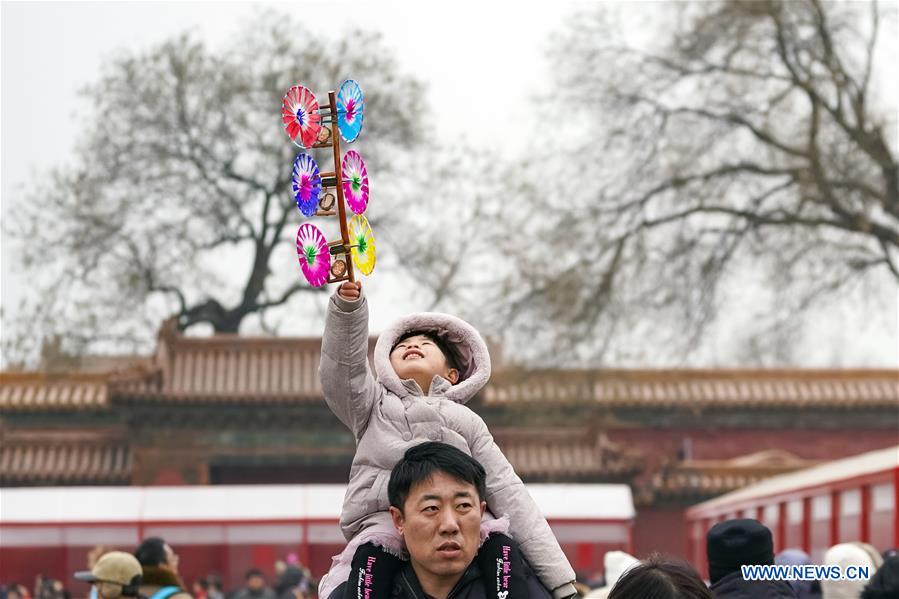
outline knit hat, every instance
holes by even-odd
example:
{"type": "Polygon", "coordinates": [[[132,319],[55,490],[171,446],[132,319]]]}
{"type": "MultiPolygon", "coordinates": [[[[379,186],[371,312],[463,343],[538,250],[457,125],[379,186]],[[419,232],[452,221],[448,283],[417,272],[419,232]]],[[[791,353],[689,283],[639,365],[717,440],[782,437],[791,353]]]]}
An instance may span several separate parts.
{"type": "Polygon", "coordinates": [[[90,571],[81,571],[74,574],[75,579],[87,582],[104,582],[117,584],[123,586],[122,595],[137,596],[141,581],[142,571],[141,565],[135,557],[127,552],[114,551],[105,554],[99,559],[90,571]]]}
{"type": "Polygon", "coordinates": [[[730,573],[739,571],[742,565],[770,565],[774,563],[773,542],[770,530],[758,521],[753,519],[735,519],[719,523],[712,527],[707,533],[707,549],[709,569],[709,579],[713,584],[730,573]]]}

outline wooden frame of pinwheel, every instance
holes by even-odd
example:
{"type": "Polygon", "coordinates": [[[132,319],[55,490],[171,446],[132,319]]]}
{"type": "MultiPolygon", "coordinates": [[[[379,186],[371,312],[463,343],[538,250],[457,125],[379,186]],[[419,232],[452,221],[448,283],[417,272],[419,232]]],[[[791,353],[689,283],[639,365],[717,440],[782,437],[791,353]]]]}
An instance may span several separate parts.
{"type": "Polygon", "coordinates": [[[303,223],[298,230],[296,239],[298,257],[303,274],[313,286],[344,281],[355,281],[355,267],[368,276],[374,268],[376,255],[374,241],[367,219],[362,214],[368,205],[369,187],[367,170],[360,154],[351,149],[341,159],[340,138],[352,143],[361,132],[364,102],[361,90],[355,80],[345,80],[337,93],[328,91],[328,104],[318,104],[313,93],[309,89],[299,85],[291,87],[282,99],[282,122],[292,141],[302,149],[333,148],[334,171],[321,172],[311,155],[300,152],[293,165],[292,192],[299,210],[306,216],[337,216],[340,229],[340,239],[328,243],[319,228],[310,223],[303,223]],[[348,222],[346,210],[347,205],[355,215],[348,222]]]}

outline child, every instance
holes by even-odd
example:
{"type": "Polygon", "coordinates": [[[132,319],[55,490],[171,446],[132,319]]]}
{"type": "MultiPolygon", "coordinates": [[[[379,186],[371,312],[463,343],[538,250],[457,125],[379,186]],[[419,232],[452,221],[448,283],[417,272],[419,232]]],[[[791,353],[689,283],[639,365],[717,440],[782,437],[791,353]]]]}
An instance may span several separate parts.
{"type": "Polygon", "coordinates": [[[457,447],[478,460],[486,468],[488,511],[481,526],[482,543],[477,559],[491,597],[513,599],[526,596],[518,546],[542,582],[558,599],[576,594],[573,571],[544,518],[478,415],[463,405],[481,389],[491,375],[488,349],[476,330],[462,320],[445,314],[423,313],[407,316],[381,334],[374,349],[375,379],[368,366],[368,308],[359,283],[344,282],[330,300],[323,337],[320,373],[324,396],[332,411],[353,432],[357,445],[340,520],[341,529],[349,542],[321,582],[319,596],[326,599],[340,583],[348,580],[345,597],[388,597],[405,548],[388,512],[387,483],[392,469],[409,447],[428,441],[440,441],[457,447]],[[512,579],[496,579],[497,560],[510,562],[512,579]],[[372,576],[366,578],[353,575],[361,569],[372,576]]]}

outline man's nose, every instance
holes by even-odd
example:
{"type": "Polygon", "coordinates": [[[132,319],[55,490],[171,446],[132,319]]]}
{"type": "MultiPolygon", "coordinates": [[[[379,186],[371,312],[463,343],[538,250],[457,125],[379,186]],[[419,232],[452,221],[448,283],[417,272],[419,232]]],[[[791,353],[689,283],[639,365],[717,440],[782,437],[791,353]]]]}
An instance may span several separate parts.
{"type": "Polygon", "coordinates": [[[440,532],[443,534],[454,534],[460,530],[460,529],[456,515],[452,510],[443,510],[441,514],[440,525],[440,532]]]}

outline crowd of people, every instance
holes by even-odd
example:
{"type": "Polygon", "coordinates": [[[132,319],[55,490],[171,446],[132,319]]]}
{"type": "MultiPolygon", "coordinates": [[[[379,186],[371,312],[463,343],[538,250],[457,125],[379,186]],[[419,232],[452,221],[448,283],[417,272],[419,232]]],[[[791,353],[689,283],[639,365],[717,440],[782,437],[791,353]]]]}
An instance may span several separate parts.
{"type": "MultiPolygon", "coordinates": [[[[847,580],[745,580],[741,567],[775,565],[803,566],[812,564],[811,556],[799,549],[788,549],[774,555],[771,531],[755,519],[737,519],[716,524],[707,534],[708,572],[701,574],[688,563],[656,554],[642,560],[621,551],[608,551],[604,558],[604,577],[590,585],[580,579],[575,585],[579,596],[591,599],[899,599],[899,552],[894,549],[881,554],[868,544],[857,542],[836,544],[825,552],[823,566],[839,566],[844,573],[849,566],[864,566],[872,575],[869,579],[847,580]]],[[[114,599],[130,597],[153,599],[312,599],[317,596],[316,583],[309,572],[293,554],[276,563],[272,585],[261,570],[253,568],[246,572],[242,587],[225,592],[220,575],[213,573],[187,587],[179,575],[179,557],[171,547],[160,538],[148,538],[132,554],[110,550],[101,556],[91,556],[92,569],[75,575],[77,579],[93,583],[90,599],[114,599]]],[[[64,582],[39,575],[32,589],[17,583],[0,586],[0,599],[72,599],[64,582]]]]}
{"type": "MultiPolygon", "coordinates": [[[[810,556],[799,549],[786,549],[775,556],[771,531],[755,519],[735,519],[716,524],[707,534],[708,572],[701,574],[687,562],[655,554],[641,560],[621,551],[609,551],[604,558],[604,579],[590,586],[580,580],[575,584],[578,596],[588,599],[899,599],[899,552],[892,550],[880,554],[872,546],[862,543],[844,543],[833,546],[824,554],[824,566],[838,566],[844,573],[849,566],[864,567],[872,574],[869,578],[834,580],[746,580],[742,567],[780,565],[803,566],[812,564],[810,556]]],[[[152,599],[312,599],[317,596],[316,583],[293,554],[275,564],[274,584],[270,584],[262,570],[252,568],[246,572],[243,586],[225,593],[220,576],[213,574],[196,581],[189,590],[179,575],[179,557],[172,547],[160,538],[148,538],[132,553],[110,551],[95,559],[91,570],[74,574],[75,578],[92,584],[91,599],[115,599],[133,597],[152,599]]],[[[41,576],[36,580],[33,592],[21,584],[6,585],[0,593],[0,599],[70,599],[63,582],[41,576]]],[[[480,591],[476,577],[470,577],[466,587],[464,575],[446,596],[473,599],[492,596],[480,591]]],[[[524,573],[528,581],[527,594],[507,598],[536,597],[547,598],[552,596],[538,584],[530,568],[526,567],[524,573]]],[[[413,584],[408,592],[393,591],[384,598],[432,599],[432,595],[413,584]]],[[[342,599],[345,595],[343,585],[331,594],[329,599],[342,599]]],[[[410,539],[410,561],[416,560],[417,542],[410,539]]],[[[439,489],[426,488],[422,491],[432,494],[439,493],[439,489]]],[[[408,567],[414,581],[414,568],[408,567]]]]}
{"type": "Polygon", "coordinates": [[[605,581],[596,589],[580,587],[582,596],[588,599],[899,599],[899,552],[893,549],[880,554],[870,545],[858,542],[837,544],[825,553],[822,565],[826,567],[838,566],[844,574],[849,566],[866,568],[872,577],[840,580],[746,580],[742,566],[812,566],[811,556],[799,549],[787,549],[775,555],[771,531],[758,521],[750,519],[738,519],[718,523],[707,534],[708,571],[705,580],[689,563],[654,555],[642,561],[620,551],[608,552],[605,557],[605,581]]]}
{"type": "MultiPolygon", "coordinates": [[[[316,584],[309,571],[292,553],[274,564],[274,575],[272,585],[261,570],[253,567],[246,572],[243,586],[226,591],[219,573],[212,573],[187,585],[179,573],[180,557],[162,538],[152,537],[144,540],[133,553],[114,551],[107,547],[98,547],[88,553],[88,566],[91,570],[75,573],[74,578],[92,584],[89,599],[115,599],[119,597],[140,597],[148,599],[314,599],[316,584]],[[103,584],[110,585],[104,590],[103,584]]],[[[72,594],[66,587],[65,581],[38,576],[32,589],[21,583],[0,584],[0,599],[72,599],[72,594]]]]}

